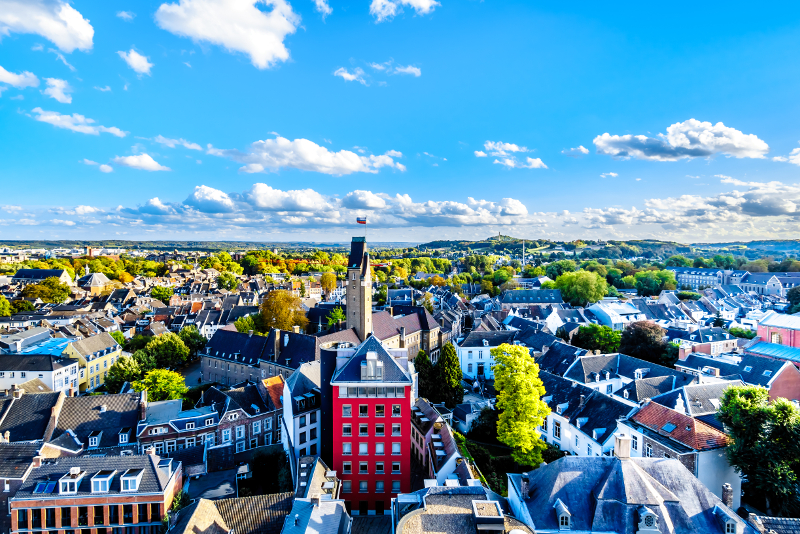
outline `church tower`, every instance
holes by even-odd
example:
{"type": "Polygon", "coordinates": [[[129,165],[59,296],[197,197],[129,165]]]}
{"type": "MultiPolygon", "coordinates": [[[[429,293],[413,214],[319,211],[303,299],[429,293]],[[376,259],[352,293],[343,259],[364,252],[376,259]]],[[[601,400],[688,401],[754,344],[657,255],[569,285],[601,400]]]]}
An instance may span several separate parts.
{"type": "Polygon", "coordinates": [[[346,324],[347,328],[354,328],[360,340],[364,341],[373,330],[372,321],[372,284],[371,273],[366,237],[352,237],[351,250],[348,262],[346,299],[347,297],[347,320],[346,324]]]}

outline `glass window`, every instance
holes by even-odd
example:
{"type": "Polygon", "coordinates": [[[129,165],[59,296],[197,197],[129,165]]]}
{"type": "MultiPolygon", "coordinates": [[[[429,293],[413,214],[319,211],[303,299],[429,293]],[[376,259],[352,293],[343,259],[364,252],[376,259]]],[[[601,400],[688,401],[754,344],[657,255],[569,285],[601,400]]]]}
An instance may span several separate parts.
{"type": "Polygon", "coordinates": [[[382,481],[376,481],[376,493],[383,493],[384,491],[384,482],[382,481]]]}
{"type": "Polygon", "coordinates": [[[632,436],[632,449],[634,450],[638,450],[638,436],[634,436],[636,435],[632,436]]]}
{"type": "Polygon", "coordinates": [[[368,417],[368,405],[360,405],[359,408],[359,417],[368,417]]]}
{"type": "Polygon", "coordinates": [[[343,462],[343,473],[346,474],[351,474],[352,472],[352,463],[350,462],[343,462]]]}
{"type": "Polygon", "coordinates": [[[343,454],[346,455],[351,455],[352,453],[352,444],[347,442],[343,443],[343,454]]]}
{"type": "Polygon", "coordinates": [[[307,441],[306,436],[306,432],[301,432],[299,435],[299,442],[300,444],[304,444],[307,441]]]}
{"type": "Polygon", "coordinates": [[[561,435],[561,423],[558,421],[554,421],[553,430],[553,434],[554,438],[559,439],[560,439],[561,435]]]}
{"type": "Polygon", "coordinates": [[[385,409],[384,405],[376,405],[375,408],[375,413],[376,417],[384,417],[385,415],[385,409]]]}
{"type": "Polygon", "coordinates": [[[317,435],[317,429],[315,428],[311,428],[309,434],[309,439],[314,440],[312,439],[316,439],[317,435]]]}
{"type": "Polygon", "coordinates": [[[399,424],[392,424],[392,436],[400,436],[401,434],[401,425],[399,424]]]}
{"type": "Polygon", "coordinates": [[[393,405],[392,406],[392,417],[400,417],[401,415],[401,405],[397,404],[393,405]]]}
{"type": "Polygon", "coordinates": [[[375,467],[376,474],[383,474],[384,472],[384,462],[376,462],[375,467]]]}
{"type": "Polygon", "coordinates": [[[383,455],[384,453],[384,443],[376,443],[375,446],[375,454],[378,455],[383,455]]]}
{"type": "Polygon", "coordinates": [[[399,493],[401,489],[400,485],[400,481],[392,481],[392,493],[399,493]]]}
{"type": "Polygon", "coordinates": [[[392,443],[392,455],[400,455],[401,453],[401,444],[399,443],[392,443]]]}
{"type": "Polygon", "coordinates": [[[299,419],[299,427],[303,427],[306,426],[306,417],[305,415],[301,415],[299,419]]]}
{"type": "Polygon", "coordinates": [[[362,493],[367,493],[368,491],[368,482],[366,481],[360,481],[359,484],[359,492],[362,493]]]}
{"type": "Polygon", "coordinates": [[[393,462],[392,465],[392,473],[400,473],[400,462],[393,462]]]}
{"type": "Polygon", "coordinates": [[[359,465],[359,474],[368,474],[368,462],[360,462],[359,465]]]}
{"type": "Polygon", "coordinates": [[[385,430],[385,425],[383,424],[376,424],[375,427],[375,435],[379,437],[380,437],[384,436],[385,430]]]}
{"type": "Polygon", "coordinates": [[[312,424],[316,423],[317,421],[317,413],[318,412],[314,411],[309,414],[309,423],[312,424]]]}
{"type": "Polygon", "coordinates": [[[344,424],[342,428],[342,435],[348,437],[352,435],[352,425],[350,424],[344,424]]]}
{"type": "Polygon", "coordinates": [[[351,417],[352,415],[352,406],[350,405],[344,405],[342,406],[343,410],[342,416],[345,417],[351,417]]]}
{"type": "Polygon", "coordinates": [[[359,427],[359,435],[362,436],[367,436],[369,435],[368,430],[368,424],[360,424],[359,427]]]}
{"type": "Polygon", "coordinates": [[[351,493],[352,489],[352,482],[348,480],[346,480],[342,482],[342,492],[345,493],[351,493]]]}
{"type": "Polygon", "coordinates": [[[368,443],[359,443],[359,455],[367,455],[369,454],[369,450],[368,443]]]}

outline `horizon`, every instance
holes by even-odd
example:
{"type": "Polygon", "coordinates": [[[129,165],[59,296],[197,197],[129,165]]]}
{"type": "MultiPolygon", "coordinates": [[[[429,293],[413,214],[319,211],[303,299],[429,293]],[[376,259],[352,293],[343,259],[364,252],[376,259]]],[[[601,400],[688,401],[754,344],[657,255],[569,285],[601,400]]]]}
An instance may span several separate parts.
{"type": "Polygon", "coordinates": [[[276,0],[268,5],[251,0],[151,0],[110,4],[96,0],[0,0],[0,115],[4,124],[0,240],[147,240],[287,242],[340,242],[341,236],[357,232],[356,217],[367,217],[371,233],[384,243],[423,243],[436,240],[477,240],[499,232],[533,240],[653,240],[711,244],[790,239],[800,231],[800,132],[796,99],[800,68],[786,52],[800,45],[800,5],[787,4],[776,18],[769,10],[719,9],[714,5],[680,4],[666,13],[657,6],[599,5],[590,2],[549,6],[511,0],[495,3],[438,0],[276,0]]]}

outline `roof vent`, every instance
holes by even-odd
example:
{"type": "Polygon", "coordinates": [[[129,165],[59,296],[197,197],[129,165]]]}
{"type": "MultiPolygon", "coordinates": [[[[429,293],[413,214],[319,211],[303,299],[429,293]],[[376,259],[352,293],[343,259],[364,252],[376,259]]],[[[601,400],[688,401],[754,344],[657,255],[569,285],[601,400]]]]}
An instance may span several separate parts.
{"type": "Polygon", "coordinates": [[[105,405],[101,405],[100,407],[100,411],[101,413],[105,413],[107,410],[107,406],[105,405]]]}
{"type": "Polygon", "coordinates": [[[79,475],[81,471],[80,467],[78,466],[74,466],[76,467],[71,467],[69,473],[71,475],[79,475]]]}

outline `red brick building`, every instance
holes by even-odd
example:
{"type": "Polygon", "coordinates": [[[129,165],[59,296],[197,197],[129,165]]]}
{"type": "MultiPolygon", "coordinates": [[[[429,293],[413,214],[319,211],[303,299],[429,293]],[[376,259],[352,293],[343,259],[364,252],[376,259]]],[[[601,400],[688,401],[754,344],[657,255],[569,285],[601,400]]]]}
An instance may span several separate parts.
{"type": "Polygon", "coordinates": [[[175,495],[182,490],[182,465],[170,459],[148,454],[140,456],[63,457],[55,461],[46,461],[34,469],[9,503],[11,518],[11,533],[47,531],[53,534],[160,534],[162,519],[171,506],[175,495]]]}
{"type": "Polygon", "coordinates": [[[410,492],[411,408],[415,398],[413,363],[409,362],[405,350],[387,350],[376,337],[370,337],[357,348],[339,350],[337,354],[337,368],[331,381],[333,398],[332,417],[333,441],[333,466],[342,481],[341,495],[354,515],[381,515],[390,511],[390,500],[398,494],[410,492]]]}
{"type": "Polygon", "coordinates": [[[781,314],[773,311],[766,314],[759,323],[757,331],[757,335],[762,341],[796,348],[800,348],[800,317],[792,315],[781,314]]]}

